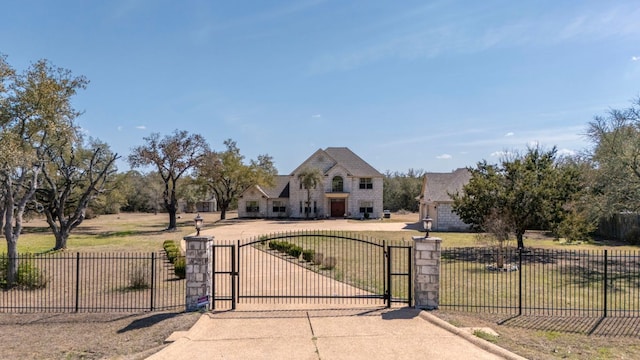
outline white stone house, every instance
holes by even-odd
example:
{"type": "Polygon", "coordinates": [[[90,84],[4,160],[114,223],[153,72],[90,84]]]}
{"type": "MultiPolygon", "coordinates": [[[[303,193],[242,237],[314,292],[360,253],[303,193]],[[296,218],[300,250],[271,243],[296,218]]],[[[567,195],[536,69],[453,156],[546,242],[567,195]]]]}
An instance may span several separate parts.
{"type": "Polygon", "coordinates": [[[471,173],[466,168],[461,168],[449,173],[426,173],[424,177],[421,193],[417,198],[419,202],[419,222],[428,215],[433,219],[432,228],[433,231],[465,231],[471,227],[464,223],[452,210],[453,201],[449,194],[454,194],[462,191],[464,186],[468,183],[471,177],[471,173]]]}
{"type": "Polygon", "coordinates": [[[323,150],[319,149],[292,172],[288,175],[277,175],[276,180],[276,185],[271,188],[256,186],[249,187],[240,195],[238,203],[238,217],[278,218],[307,218],[307,211],[309,218],[336,218],[340,217],[359,218],[381,218],[383,213],[383,175],[361,158],[346,147],[330,147],[323,150]],[[310,205],[306,207],[307,197],[307,190],[302,187],[298,175],[309,168],[319,168],[323,175],[322,184],[310,192],[310,205]]]}

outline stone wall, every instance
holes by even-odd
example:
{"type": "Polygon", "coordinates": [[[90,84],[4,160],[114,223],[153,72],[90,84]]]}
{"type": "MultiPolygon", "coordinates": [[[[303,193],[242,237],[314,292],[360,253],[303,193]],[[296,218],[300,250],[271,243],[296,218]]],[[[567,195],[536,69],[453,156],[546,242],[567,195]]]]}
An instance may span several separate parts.
{"type": "Polygon", "coordinates": [[[415,308],[433,310],[438,308],[439,304],[439,285],[440,271],[441,239],[433,237],[426,238],[418,236],[413,236],[414,246],[414,258],[415,256],[414,278],[415,308]]]}

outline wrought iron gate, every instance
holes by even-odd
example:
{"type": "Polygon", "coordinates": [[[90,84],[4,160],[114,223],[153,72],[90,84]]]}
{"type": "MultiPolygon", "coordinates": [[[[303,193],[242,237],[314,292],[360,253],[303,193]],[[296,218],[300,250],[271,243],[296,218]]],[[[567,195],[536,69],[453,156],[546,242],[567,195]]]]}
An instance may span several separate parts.
{"type": "Polygon", "coordinates": [[[412,303],[412,246],[405,243],[389,245],[387,241],[371,239],[348,234],[324,231],[314,232],[305,231],[267,235],[246,241],[238,241],[233,244],[213,244],[214,262],[213,266],[212,305],[214,309],[220,301],[230,301],[233,310],[237,303],[310,304],[377,304],[390,307],[392,303],[412,303]]]}

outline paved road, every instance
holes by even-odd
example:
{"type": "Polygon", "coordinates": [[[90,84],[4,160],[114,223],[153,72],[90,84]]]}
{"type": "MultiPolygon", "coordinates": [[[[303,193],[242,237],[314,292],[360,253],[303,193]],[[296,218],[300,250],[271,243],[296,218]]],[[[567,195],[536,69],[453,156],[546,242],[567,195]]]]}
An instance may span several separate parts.
{"type": "MultiPolygon", "coordinates": [[[[174,359],[310,359],[317,360],[364,359],[368,360],[387,359],[524,359],[518,356],[446,323],[427,312],[407,307],[386,309],[378,306],[344,305],[336,306],[300,304],[238,304],[237,310],[205,313],[189,332],[177,333],[172,336],[173,343],[148,359],[155,360],[174,359]]],[[[356,222],[347,220],[291,221],[256,220],[252,221],[236,221],[228,225],[215,227],[204,232],[219,241],[244,239],[263,234],[288,230],[362,230],[413,231],[411,224],[393,222],[371,221],[356,222]]]]}

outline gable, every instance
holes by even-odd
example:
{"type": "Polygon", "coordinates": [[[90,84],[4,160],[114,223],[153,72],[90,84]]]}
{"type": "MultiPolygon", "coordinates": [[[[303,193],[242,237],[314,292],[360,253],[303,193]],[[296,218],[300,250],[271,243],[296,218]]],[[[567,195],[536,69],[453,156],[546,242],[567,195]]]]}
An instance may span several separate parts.
{"type": "Polygon", "coordinates": [[[460,168],[450,173],[426,173],[424,179],[422,194],[423,199],[427,202],[448,202],[452,201],[449,195],[457,192],[461,192],[463,188],[469,181],[471,177],[471,173],[465,168],[460,168]]]}

